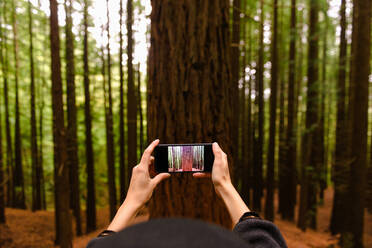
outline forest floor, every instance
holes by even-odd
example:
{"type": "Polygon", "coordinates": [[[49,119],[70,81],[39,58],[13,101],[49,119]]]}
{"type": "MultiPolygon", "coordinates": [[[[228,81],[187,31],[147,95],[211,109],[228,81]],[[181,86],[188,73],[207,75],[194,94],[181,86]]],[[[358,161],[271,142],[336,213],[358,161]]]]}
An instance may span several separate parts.
{"type": "MultiPolygon", "coordinates": [[[[7,225],[0,225],[0,248],[54,248],[54,211],[38,211],[34,213],[28,210],[7,209],[6,210],[7,225]]],[[[278,215],[275,221],[285,238],[289,247],[301,248],[314,247],[337,247],[337,237],[333,236],[327,231],[329,225],[333,194],[332,189],[327,189],[325,193],[325,201],[323,205],[318,208],[318,231],[309,230],[304,233],[298,229],[294,223],[281,220],[278,215]]],[[[108,224],[108,209],[99,209],[97,215],[97,231],[83,236],[74,238],[73,243],[75,248],[85,248],[90,239],[98,235],[108,224]]],[[[372,247],[372,214],[366,212],[365,219],[365,247],[372,247]]],[[[145,213],[137,218],[137,222],[145,221],[148,217],[145,213]]]]}

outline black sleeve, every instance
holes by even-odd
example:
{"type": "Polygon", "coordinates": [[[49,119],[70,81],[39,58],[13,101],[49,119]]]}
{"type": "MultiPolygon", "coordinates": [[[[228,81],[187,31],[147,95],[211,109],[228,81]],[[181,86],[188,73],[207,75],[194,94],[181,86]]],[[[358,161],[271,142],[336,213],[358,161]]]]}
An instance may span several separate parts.
{"type": "Polygon", "coordinates": [[[237,234],[244,240],[253,247],[278,248],[287,248],[287,245],[279,229],[272,222],[263,220],[259,218],[247,218],[239,221],[236,225],[232,231],[237,234]]]}

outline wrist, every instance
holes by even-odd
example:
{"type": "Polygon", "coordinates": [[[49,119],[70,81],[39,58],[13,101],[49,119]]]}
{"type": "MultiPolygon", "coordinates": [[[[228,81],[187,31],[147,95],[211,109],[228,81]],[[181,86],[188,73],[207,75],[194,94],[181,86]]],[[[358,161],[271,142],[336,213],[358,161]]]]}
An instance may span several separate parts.
{"type": "Polygon", "coordinates": [[[215,186],[216,192],[223,198],[225,195],[230,194],[232,193],[230,192],[233,192],[235,188],[234,187],[231,182],[232,181],[225,181],[227,182],[216,184],[215,186]]]}

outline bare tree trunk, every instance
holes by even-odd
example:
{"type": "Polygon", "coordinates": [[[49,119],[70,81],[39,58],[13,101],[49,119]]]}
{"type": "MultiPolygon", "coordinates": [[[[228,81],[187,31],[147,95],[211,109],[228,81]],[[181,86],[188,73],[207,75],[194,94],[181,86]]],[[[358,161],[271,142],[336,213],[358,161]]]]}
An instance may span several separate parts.
{"type": "MultiPolygon", "coordinates": [[[[225,0],[217,0],[201,1],[194,0],[190,1],[152,1],[151,26],[151,45],[149,53],[149,73],[147,110],[148,130],[149,140],[159,138],[164,143],[208,142],[217,141],[225,152],[231,157],[232,142],[230,138],[232,133],[230,124],[232,120],[231,78],[229,50],[230,44],[228,25],[229,2],[225,0]]],[[[231,221],[223,204],[215,194],[210,181],[194,180],[191,175],[176,175],[157,186],[150,204],[150,217],[171,216],[187,216],[207,220],[231,227],[231,221]],[[210,205],[214,208],[205,207],[210,205]]],[[[229,168],[233,168],[232,160],[229,168]]]]}
{"type": "Polygon", "coordinates": [[[278,75],[277,46],[278,24],[277,26],[278,13],[277,15],[278,7],[278,0],[273,0],[273,22],[272,31],[271,64],[271,83],[270,87],[271,91],[270,98],[270,121],[268,153],[267,177],[266,180],[266,197],[265,218],[271,221],[275,220],[274,219],[274,198],[275,182],[274,184],[275,176],[275,147],[276,125],[277,94],[278,75]]]}
{"type": "Polygon", "coordinates": [[[317,0],[310,0],[309,23],[308,41],[309,45],[308,50],[308,64],[307,73],[308,77],[307,88],[306,117],[306,128],[304,136],[304,149],[302,150],[303,156],[302,174],[301,183],[300,207],[298,222],[298,227],[305,231],[308,226],[316,230],[317,190],[316,170],[318,161],[317,155],[319,155],[317,144],[318,144],[317,137],[319,125],[318,118],[319,83],[318,74],[318,4],[319,4],[317,0]]]}
{"type": "MultiPolygon", "coordinates": [[[[232,126],[233,134],[232,138],[236,148],[233,149],[231,154],[234,160],[235,165],[236,164],[240,163],[239,149],[239,124],[240,120],[239,101],[239,87],[238,89],[239,81],[239,68],[240,51],[239,47],[240,39],[240,22],[241,4],[241,0],[233,0],[232,13],[233,11],[232,24],[232,28],[231,51],[231,61],[232,87],[231,85],[232,92],[233,108],[235,113],[233,116],[233,121],[232,126]]],[[[236,166],[234,169],[233,178],[236,185],[239,186],[241,177],[240,178],[241,172],[240,167],[236,166]]]]}
{"type": "Polygon", "coordinates": [[[123,2],[124,1],[120,0],[120,8],[119,12],[120,18],[119,22],[120,28],[119,37],[120,41],[119,52],[119,63],[120,85],[120,99],[119,116],[120,122],[119,120],[120,136],[119,140],[120,152],[120,158],[119,162],[120,174],[120,202],[123,202],[126,196],[127,172],[125,161],[125,135],[124,112],[124,82],[123,59],[123,35],[122,31],[123,17],[123,2]]]}
{"type": "Polygon", "coordinates": [[[331,233],[334,234],[340,233],[346,224],[344,216],[347,213],[343,199],[347,199],[347,189],[344,185],[348,183],[349,174],[347,171],[347,163],[345,153],[347,149],[346,129],[347,129],[346,120],[346,83],[347,51],[346,28],[347,25],[346,20],[346,0],[342,0],[341,4],[340,13],[341,18],[340,23],[341,28],[339,58],[338,64],[337,99],[337,114],[336,129],[335,154],[332,175],[332,180],[334,184],[334,193],[333,204],[330,227],[331,233]]]}
{"type": "Polygon", "coordinates": [[[92,139],[92,122],[90,100],[90,91],[89,68],[88,39],[88,6],[89,8],[88,0],[84,0],[84,27],[83,50],[84,74],[84,88],[85,100],[84,113],[85,117],[84,121],[85,127],[85,142],[86,162],[87,184],[86,216],[86,232],[88,233],[96,229],[96,208],[95,201],[96,203],[95,188],[94,158],[92,139]]]}
{"type": "Polygon", "coordinates": [[[74,36],[72,32],[72,2],[66,0],[64,4],[66,15],[66,24],[65,28],[66,38],[65,44],[66,48],[66,70],[67,92],[67,113],[68,123],[66,136],[67,146],[67,164],[69,171],[69,178],[71,187],[70,194],[70,207],[73,211],[76,222],[76,232],[77,236],[83,235],[82,234],[80,211],[79,168],[78,151],[77,128],[77,118],[75,86],[74,40],[74,36]]]}
{"type": "MultiPolygon", "coordinates": [[[[2,121],[2,117],[0,112],[0,224],[5,223],[6,219],[5,216],[5,190],[4,169],[3,164],[4,166],[3,157],[3,136],[2,121]]],[[[0,61],[2,69],[4,69],[4,59],[3,52],[4,42],[2,28],[2,21],[0,17],[0,61]]],[[[2,106],[2,102],[0,102],[0,106],[2,106]]],[[[5,78],[5,76],[3,73],[3,77],[5,78]]],[[[1,71],[4,72],[4,70],[1,71]]]]}
{"type": "Polygon", "coordinates": [[[58,18],[58,5],[56,0],[50,0],[50,33],[51,55],[52,83],[52,93],[53,127],[54,157],[55,194],[56,237],[56,244],[60,245],[63,248],[67,248],[72,247],[71,216],[69,210],[69,186],[68,169],[65,165],[67,156],[65,130],[64,123],[63,100],[62,81],[61,76],[60,47],[58,18]]]}
{"type": "Polygon", "coordinates": [[[287,116],[288,120],[287,125],[287,139],[286,144],[287,148],[286,163],[279,170],[279,180],[280,184],[279,189],[279,210],[282,215],[282,218],[288,220],[294,220],[294,214],[296,199],[296,172],[297,150],[297,132],[296,127],[297,117],[296,98],[298,98],[298,94],[295,94],[296,78],[295,72],[296,70],[296,39],[297,35],[296,24],[296,0],[291,0],[291,10],[290,33],[289,61],[288,78],[288,108],[287,116]]]}
{"type": "Polygon", "coordinates": [[[145,149],[144,146],[144,133],[143,120],[142,101],[141,92],[141,88],[140,63],[138,63],[137,74],[137,98],[138,102],[139,120],[140,129],[139,136],[140,145],[139,147],[141,152],[145,149]]]}
{"type": "Polygon", "coordinates": [[[115,174],[115,148],[114,144],[113,121],[113,108],[112,97],[111,74],[111,59],[110,44],[109,13],[109,0],[106,0],[107,6],[107,24],[106,28],[108,41],[107,44],[107,62],[108,66],[107,67],[108,71],[107,72],[108,78],[107,76],[108,90],[108,101],[106,134],[107,148],[106,154],[107,154],[108,178],[109,197],[110,211],[110,219],[114,218],[116,211],[117,200],[116,197],[115,174]]]}
{"type": "Polygon", "coordinates": [[[30,56],[30,77],[31,81],[30,88],[31,100],[30,98],[31,126],[31,149],[32,171],[32,211],[41,210],[41,202],[40,177],[37,177],[37,171],[39,166],[38,157],[37,132],[36,122],[35,101],[35,80],[34,69],[33,46],[33,42],[32,19],[32,5],[30,1],[28,1],[28,10],[29,20],[28,25],[30,48],[29,46],[30,56]]]}
{"type": "MultiPolygon", "coordinates": [[[[13,175],[13,168],[14,164],[13,155],[13,146],[11,137],[10,118],[9,109],[8,86],[8,57],[7,38],[7,34],[5,28],[2,37],[3,37],[2,41],[4,53],[4,62],[2,67],[3,81],[4,104],[5,106],[5,120],[6,142],[6,178],[7,182],[6,199],[6,204],[9,208],[14,205],[14,198],[13,175]]],[[[4,23],[7,23],[5,12],[3,16],[4,20],[4,23]]],[[[6,10],[6,3],[4,0],[3,5],[3,9],[6,10]]]]}
{"type": "Polygon", "coordinates": [[[363,234],[364,218],[365,196],[365,189],[367,161],[367,140],[368,118],[368,92],[370,68],[370,54],[371,12],[371,2],[368,0],[354,0],[353,10],[355,15],[353,19],[353,31],[352,44],[354,48],[351,55],[352,59],[349,106],[350,124],[349,128],[350,134],[350,156],[348,159],[350,163],[349,196],[350,204],[348,223],[345,226],[345,230],[341,234],[341,238],[345,247],[363,247],[363,234]]]}
{"type": "Polygon", "coordinates": [[[128,79],[127,98],[127,109],[128,141],[127,147],[128,151],[127,161],[128,171],[128,178],[132,177],[131,176],[132,168],[136,165],[137,161],[137,104],[135,90],[133,71],[133,66],[132,62],[133,58],[133,36],[132,32],[133,16],[133,5],[132,0],[127,0],[127,38],[128,42],[127,51],[127,57],[128,55],[127,64],[128,79]]]}
{"type": "Polygon", "coordinates": [[[14,156],[15,160],[14,175],[14,184],[13,186],[15,191],[14,200],[14,207],[24,209],[26,208],[25,199],[24,184],[24,180],[22,160],[22,139],[20,127],[20,122],[19,99],[19,59],[18,54],[19,50],[18,43],[17,24],[16,13],[16,8],[14,0],[12,0],[12,5],[13,9],[12,14],[13,41],[13,48],[15,64],[15,70],[14,68],[15,78],[15,133],[14,138],[15,152],[14,156]]]}
{"type": "Polygon", "coordinates": [[[263,76],[264,68],[264,45],[263,41],[264,13],[264,0],[260,0],[260,10],[261,8],[260,17],[259,42],[258,59],[256,81],[257,79],[256,88],[256,92],[258,92],[257,103],[258,101],[258,131],[257,146],[255,154],[256,160],[254,164],[253,173],[254,177],[253,178],[253,209],[257,211],[261,211],[261,198],[263,194],[263,158],[264,128],[264,95],[263,97],[264,89],[264,74],[263,76]]]}

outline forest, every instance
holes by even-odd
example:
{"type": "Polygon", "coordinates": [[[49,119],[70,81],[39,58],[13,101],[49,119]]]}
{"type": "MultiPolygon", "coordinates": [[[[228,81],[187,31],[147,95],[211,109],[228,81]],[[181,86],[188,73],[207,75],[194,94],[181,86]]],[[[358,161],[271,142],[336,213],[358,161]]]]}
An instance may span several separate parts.
{"type": "MultiPolygon", "coordinates": [[[[148,143],[158,138],[161,143],[218,143],[227,155],[233,183],[249,208],[278,225],[290,247],[372,247],[372,147],[371,0],[60,0],[0,0],[0,247],[85,247],[90,239],[106,228],[126,196],[133,168],[138,162],[148,143]]],[[[156,188],[150,201],[137,217],[138,222],[153,218],[177,216],[202,219],[231,229],[231,220],[222,201],[218,199],[210,181],[197,181],[188,173],[177,173],[156,188]]]]}

